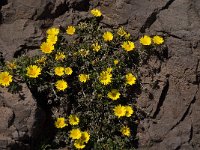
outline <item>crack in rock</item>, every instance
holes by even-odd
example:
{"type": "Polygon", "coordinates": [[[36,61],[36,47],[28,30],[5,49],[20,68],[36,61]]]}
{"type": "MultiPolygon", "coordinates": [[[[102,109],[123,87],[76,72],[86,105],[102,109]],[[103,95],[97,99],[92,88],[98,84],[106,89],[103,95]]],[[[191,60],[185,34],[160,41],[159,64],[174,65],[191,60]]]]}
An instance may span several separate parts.
{"type": "Polygon", "coordinates": [[[5,5],[9,2],[6,0],[1,0],[0,3],[0,9],[1,7],[1,6],[5,5]]]}
{"type": "Polygon", "coordinates": [[[200,59],[198,59],[195,71],[196,77],[196,82],[198,86],[198,90],[199,89],[200,77],[200,71],[198,71],[200,60],[200,59]]]}
{"type": "Polygon", "coordinates": [[[17,49],[13,56],[15,58],[17,58],[23,55],[24,53],[25,55],[28,51],[32,50],[39,49],[39,46],[33,46],[21,45],[21,47],[18,51],[17,49]]]}
{"type": "Polygon", "coordinates": [[[147,18],[144,24],[141,28],[140,31],[141,33],[145,33],[146,29],[150,28],[152,24],[156,21],[157,17],[158,14],[162,11],[169,8],[169,6],[176,0],[170,0],[164,5],[166,6],[164,6],[159,9],[155,9],[151,15],[147,18]]]}
{"type": "Polygon", "coordinates": [[[192,104],[195,103],[196,99],[196,95],[198,91],[197,89],[195,96],[194,95],[193,99],[189,104],[189,105],[181,118],[174,126],[172,126],[170,130],[172,130],[177,126],[183,121],[184,121],[184,120],[188,114],[192,104]]]}
{"type": "Polygon", "coordinates": [[[169,32],[165,31],[157,31],[160,32],[168,36],[168,37],[172,37],[177,39],[187,41],[182,38],[169,32]]]}
{"type": "Polygon", "coordinates": [[[54,4],[51,2],[49,2],[45,7],[43,12],[35,19],[38,20],[43,20],[48,19],[52,19],[53,16],[52,16],[51,12],[53,9],[55,5],[56,4],[54,4]]]}
{"type": "Polygon", "coordinates": [[[72,2],[68,1],[65,0],[65,1],[59,4],[56,4],[52,2],[50,2],[46,5],[44,11],[40,14],[42,15],[38,16],[36,20],[37,20],[54,19],[59,17],[63,15],[64,13],[65,15],[65,12],[69,11],[70,8],[73,8],[74,10],[83,11],[88,11],[90,6],[89,0],[73,1],[72,2]]]}
{"type": "Polygon", "coordinates": [[[161,95],[159,99],[159,101],[157,105],[156,109],[153,115],[153,118],[156,118],[160,111],[160,109],[163,105],[165,99],[167,95],[169,88],[169,83],[168,78],[163,88],[161,95]]]}
{"type": "Polygon", "coordinates": [[[193,125],[191,123],[191,127],[190,134],[188,142],[190,142],[192,140],[193,136],[193,125]]]}

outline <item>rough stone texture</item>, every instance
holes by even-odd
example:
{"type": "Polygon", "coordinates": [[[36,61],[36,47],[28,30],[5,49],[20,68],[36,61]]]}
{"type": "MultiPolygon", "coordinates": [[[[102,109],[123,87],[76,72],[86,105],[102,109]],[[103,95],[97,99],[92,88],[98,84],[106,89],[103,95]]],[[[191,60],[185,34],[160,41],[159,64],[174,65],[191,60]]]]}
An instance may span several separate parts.
{"type": "MultiPolygon", "coordinates": [[[[152,78],[148,83],[152,83],[156,82],[159,86],[159,89],[154,89],[151,87],[147,87],[148,92],[142,93],[141,97],[138,101],[142,98],[147,104],[144,108],[153,119],[147,119],[142,122],[142,124],[146,130],[144,132],[139,134],[140,138],[140,143],[141,149],[189,149],[199,149],[199,130],[195,127],[200,125],[199,116],[194,114],[198,113],[197,107],[200,100],[199,97],[199,58],[200,51],[199,42],[200,32],[199,28],[200,24],[198,1],[180,0],[173,0],[167,8],[157,12],[155,21],[150,24],[147,32],[154,33],[163,33],[167,38],[166,44],[168,47],[168,58],[161,63],[160,68],[160,72],[153,74],[152,78]],[[153,96],[152,100],[148,98],[150,92],[153,96]]],[[[147,70],[150,70],[156,68],[150,64],[156,61],[153,57],[146,66],[147,70]]]]}
{"type": "Polygon", "coordinates": [[[35,138],[36,138],[41,135],[40,134],[42,130],[39,129],[45,128],[44,127],[45,115],[43,111],[37,106],[36,102],[32,96],[32,95],[28,88],[24,85],[23,84],[22,90],[20,93],[16,94],[12,94],[7,91],[7,89],[3,88],[0,89],[1,93],[0,94],[0,100],[1,104],[0,109],[0,120],[1,118],[0,127],[0,149],[16,149],[20,144],[20,149],[30,149],[30,144],[31,146],[35,138]]]}
{"type": "MultiPolygon", "coordinates": [[[[164,54],[160,52],[158,56],[152,56],[140,69],[144,88],[142,93],[138,99],[138,103],[141,108],[146,111],[149,117],[141,121],[139,127],[138,132],[139,142],[138,149],[145,149],[152,150],[156,149],[171,150],[180,149],[187,150],[200,149],[200,119],[199,115],[200,111],[200,94],[199,90],[200,72],[200,67],[199,63],[200,57],[200,0],[194,0],[117,0],[113,1],[109,0],[98,0],[94,1],[84,0],[39,0],[36,2],[33,0],[2,0],[0,3],[1,8],[0,17],[0,50],[6,60],[16,57],[25,52],[34,52],[34,50],[40,43],[44,36],[45,30],[50,26],[65,26],[76,22],[80,19],[84,19],[88,16],[87,11],[94,7],[98,7],[102,10],[104,17],[102,24],[115,28],[123,24],[133,36],[134,35],[136,39],[144,34],[159,34],[165,36],[167,48],[167,50],[164,54]]],[[[7,128],[12,129],[13,127],[23,129],[22,133],[13,132],[12,136],[8,135],[0,135],[0,139],[3,139],[0,145],[5,145],[26,132],[28,127],[23,128],[20,124],[22,118],[26,118],[30,116],[30,110],[22,109],[21,107],[8,102],[5,107],[2,103],[2,110],[6,115],[0,114],[0,117],[5,121],[0,124],[0,130],[7,128]],[[22,115],[21,119],[17,117],[22,115]]],[[[24,122],[24,126],[29,125],[24,122]]]]}

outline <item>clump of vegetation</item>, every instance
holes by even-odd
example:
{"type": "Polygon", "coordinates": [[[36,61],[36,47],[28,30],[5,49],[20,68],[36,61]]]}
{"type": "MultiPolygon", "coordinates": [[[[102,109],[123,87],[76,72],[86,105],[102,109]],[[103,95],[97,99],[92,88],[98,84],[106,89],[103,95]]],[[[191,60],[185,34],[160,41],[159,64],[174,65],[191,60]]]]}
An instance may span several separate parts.
{"type": "Polygon", "coordinates": [[[143,48],[136,48],[131,35],[122,27],[116,30],[103,28],[99,23],[103,17],[101,12],[96,8],[91,11],[92,16],[85,21],[80,22],[75,26],[71,25],[66,28],[66,32],[63,32],[58,28],[53,27],[47,30],[47,38],[42,43],[40,47],[41,55],[31,57],[23,56],[6,64],[2,69],[0,75],[0,84],[14,91],[18,82],[25,82],[31,90],[32,88],[39,93],[46,93],[43,100],[46,104],[51,103],[56,112],[54,115],[54,124],[57,131],[52,147],[61,143],[68,149],[81,149],[85,148],[90,149],[130,149],[134,148],[134,142],[136,133],[137,119],[137,111],[136,104],[137,93],[140,89],[140,83],[138,69],[138,65],[141,60],[141,54],[146,48],[149,50],[154,49],[164,42],[163,38],[157,35],[152,37],[145,35],[139,39],[143,48]]]}

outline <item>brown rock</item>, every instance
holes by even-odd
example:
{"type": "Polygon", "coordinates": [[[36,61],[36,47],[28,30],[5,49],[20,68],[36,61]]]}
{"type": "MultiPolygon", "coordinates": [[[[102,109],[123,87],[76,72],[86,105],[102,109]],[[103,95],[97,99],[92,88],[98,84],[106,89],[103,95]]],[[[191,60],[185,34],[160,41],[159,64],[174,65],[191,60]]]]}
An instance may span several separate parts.
{"type": "MultiPolygon", "coordinates": [[[[81,1],[59,0],[50,1],[40,0],[36,2],[32,0],[25,1],[23,0],[9,0],[0,2],[3,3],[1,8],[0,45],[0,50],[6,59],[10,59],[14,56],[18,56],[25,51],[34,51],[40,43],[41,39],[45,36],[45,30],[52,25],[65,27],[70,24],[76,23],[79,19],[83,19],[89,16],[86,11],[98,6],[102,12],[104,17],[102,25],[106,26],[110,25],[114,28],[123,25],[136,39],[144,34],[158,34],[164,36],[167,47],[165,53],[160,50],[157,56],[152,56],[140,69],[142,83],[144,88],[142,93],[138,99],[138,105],[146,111],[149,117],[141,121],[140,127],[145,129],[138,132],[139,140],[139,149],[146,149],[150,150],[163,149],[181,149],[185,150],[200,149],[200,119],[199,115],[200,111],[199,107],[200,103],[199,89],[200,75],[200,46],[199,42],[200,36],[200,0],[170,0],[166,1],[158,0],[149,1],[145,0],[118,0],[114,1],[108,0],[100,1],[102,0],[91,1],[85,0],[81,1]]],[[[2,96],[7,97],[0,101],[0,105],[5,115],[0,116],[4,120],[0,125],[1,129],[8,129],[6,135],[0,134],[0,146],[7,147],[8,143],[14,142],[20,137],[30,136],[35,134],[40,131],[34,128],[35,132],[31,132],[34,123],[37,119],[41,121],[44,114],[35,119],[34,115],[42,110],[36,104],[29,90],[25,88],[26,89],[25,100],[23,100],[18,96],[10,94],[3,90],[2,96]]],[[[24,145],[19,142],[15,145],[24,145]]],[[[40,123],[37,127],[41,127],[40,123]]]]}
{"type": "Polygon", "coordinates": [[[0,132],[3,132],[7,130],[12,123],[13,119],[14,119],[14,115],[12,109],[11,109],[7,107],[0,107],[0,121],[1,119],[0,126],[0,132]]]}
{"type": "Polygon", "coordinates": [[[40,135],[41,131],[41,127],[43,127],[45,119],[44,112],[39,108],[38,107],[35,100],[26,85],[22,85],[22,90],[21,92],[17,94],[13,94],[9,93],[6,89],[1,88],[1,95],[2,99],[0,101],[2,101],[5,107],[1,107],[0,112],[0,117],[1,121],[0,126],[0,131],[1,139],[0,141],[4,143],[3,147],[8,147],[20,144],[22,148],[23,147],[24,147],[28,148],[35,139],[40,135]],[[43,117],[43,121],[41,121],[40,117],[43,117]],[[38,113],[40,113],[40,116],[38,116],[38,113]],[[28,143],[26,142],[29,141],[28,143]]]}

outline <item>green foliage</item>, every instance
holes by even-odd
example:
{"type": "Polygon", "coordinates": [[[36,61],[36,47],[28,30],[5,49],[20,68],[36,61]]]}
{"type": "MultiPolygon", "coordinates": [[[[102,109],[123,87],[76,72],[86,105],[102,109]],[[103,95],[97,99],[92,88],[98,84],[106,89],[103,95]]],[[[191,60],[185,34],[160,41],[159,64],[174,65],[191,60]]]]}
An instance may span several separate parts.
{"type": "MultiPolygon", "coordinates": [[[[82,143],[86,149],[104,150],[113,149],[134,149],[134,143],[136,142],[137,112],[135,105],[137,96],[140,91],[140,83],[139,79],[138,66],[142,60],[141,55],[148,46],[143,46],[142,49],[134,49],[134,42],[131,42],[123,47],[124,41],[133,41],[129,33],[122,28],[117,30],[107,29],[100,25],[100,17],[92,17],[78,23],[78,25],[74,26],[75,32],[70,35],[65,32],[60,32],[53,35],[54,44],[48,33],[46,44],[49,44],[49,47],[45,48],[41,45],[41,49],[44,54],[31,57],[23,56],[13,61],[16,66],[14,67],[5,66],[3,70],[8,72],[13,75],[13,81],[10,85],[10,91],[16,91],[18,82],[25,82],[29,87],[38,97],[39,101],[52,104],[52,110],[57,110],[54,115],[55,119],[61,117],[65,118],[65,122],[62,123],[63,127],[58,123],[56,136],[51,147],[58,147],[61,145],[74,150],[74,141],[69,136],[71,128],[79,128],[83,131],[87,131],[90,135],[90,141],[82,143]],[[121,112],[114,112],[114,108],[119,105],[126,106],[130,106],[134,112],[127,116],[128,110],[120,117],[117,115],[121,112]],[[69,125],[69,114],[76,114],[81,121],[76,125],[69,125]],[[116,101],[108,97],[108,93],[113,89],[117,89],[120,94],[116,101]],[[113,39],[109,41],[105,41],[104,34],[107,30],[113,34],[113,39]],[[103,77],[111,81],[104,84],[100,79],[103,71],[107,74],[103,77]],[[124,126],[129,127],[130,133],[125,134],[120,130],[124,126]],[[69,66],[73,70],[72,74],[68,74],[65,70],[69,66]],[[80,74],[88,75],[83,82],[80,78],[80,74]],[[29,70],[31,65],[37,66],[37,69],[29,70]],[[64,81],[60,87],[56,82],[60,80],[64,81]],[[54,70],[58,67],[62,67],[64,70],[58,71],[54,70]],[[129,80],[127,77],[128,72],[133,75],[129,80]],[[35,77],[31,77],[31,74],[35,74],[35,77]],[[106,75],[112,75],[111,79],[106,75]],[[48,51],[51,46],[52,50],[48,51]],[[94,47],[97,42],[96,49],[94,47]],[[64,82],[68,84],[66,86],[64,82]]],[[[150,45],[149,49],[156,49],[156,45],[150,45]]],[[[42,149],[46,149],[49,145],[47,146],[43,145],[42,149]]],[[[51,28],[57,31],[60,31],[55,28],[51,28]]]]}

